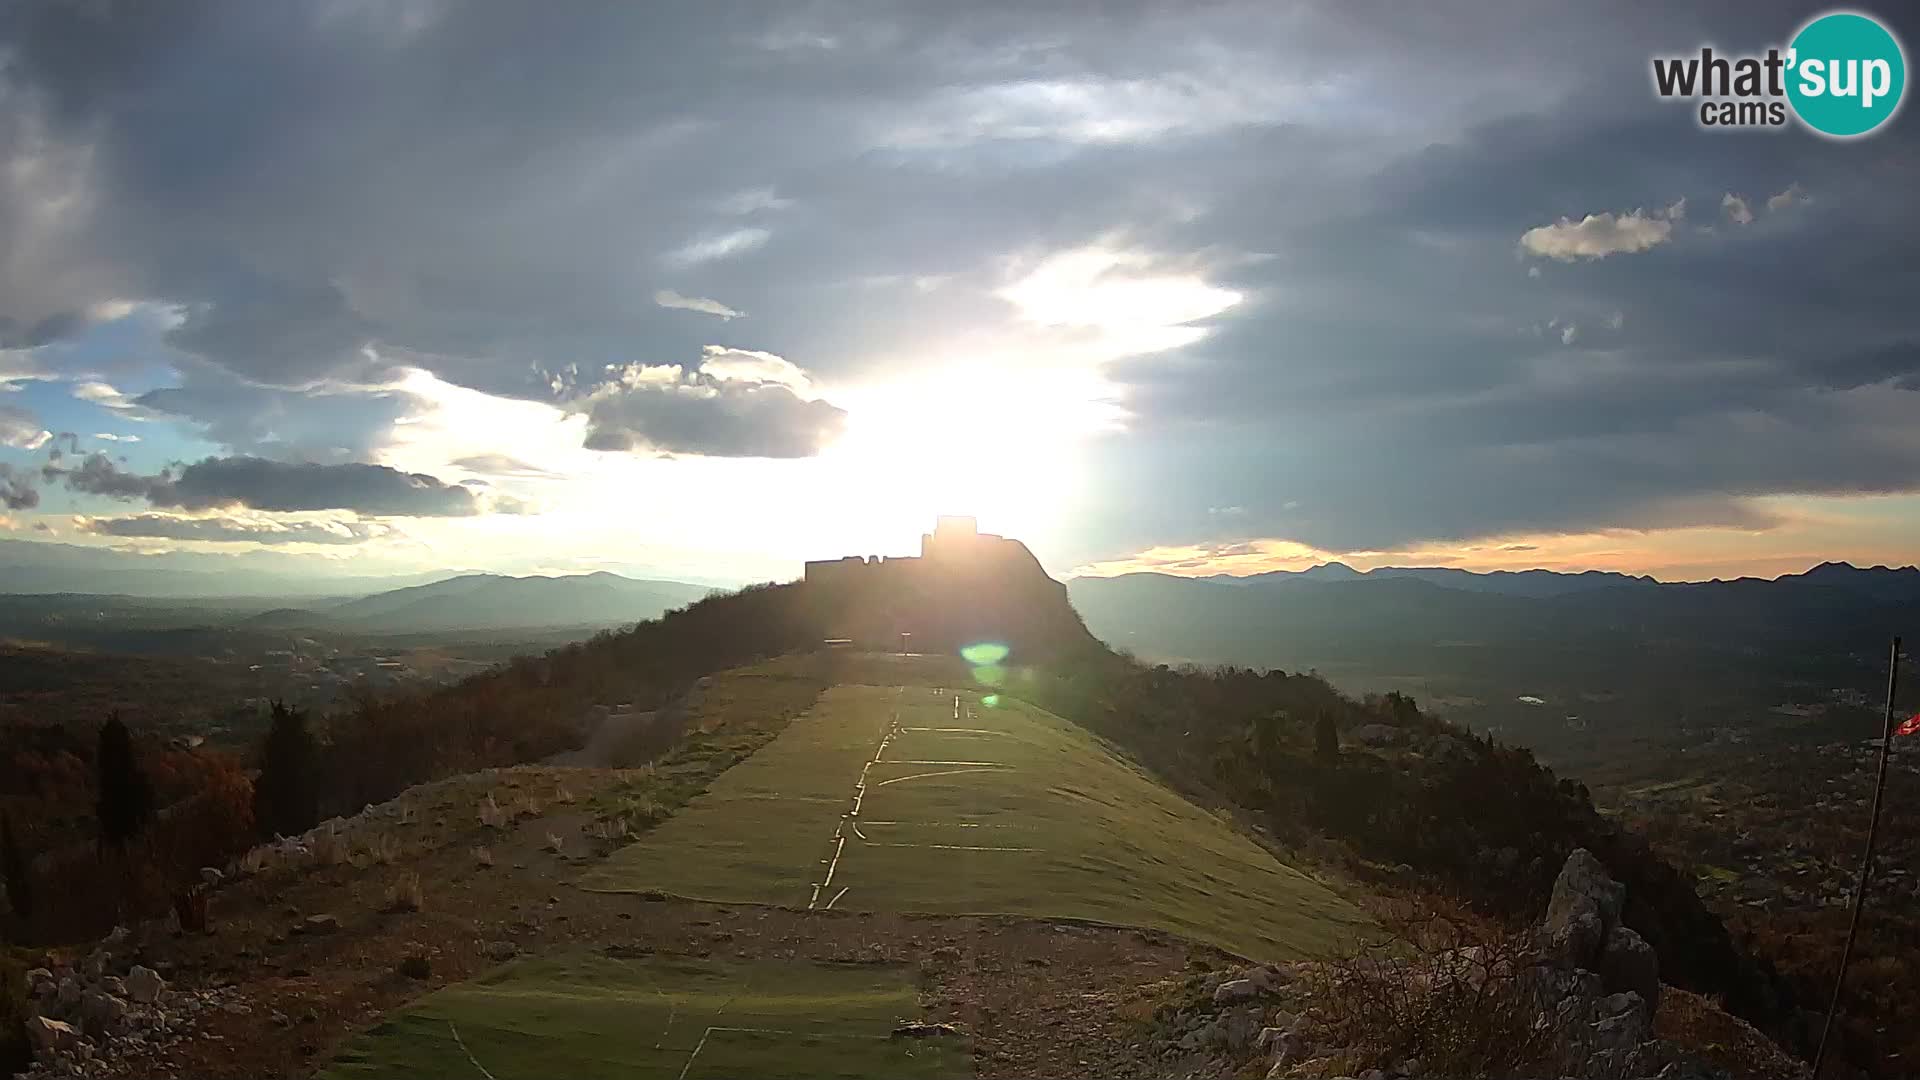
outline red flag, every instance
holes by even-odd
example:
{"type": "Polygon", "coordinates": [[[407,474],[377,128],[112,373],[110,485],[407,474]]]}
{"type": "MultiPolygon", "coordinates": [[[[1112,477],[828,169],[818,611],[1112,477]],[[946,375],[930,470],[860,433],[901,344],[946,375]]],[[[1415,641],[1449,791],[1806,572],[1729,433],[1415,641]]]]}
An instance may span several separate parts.
{"type": "Polygon", "coordinates": [[[1896,728],[1894,734],[1900,736],[1920,734],[1920,714],[1919,712],[1896,728]]]}

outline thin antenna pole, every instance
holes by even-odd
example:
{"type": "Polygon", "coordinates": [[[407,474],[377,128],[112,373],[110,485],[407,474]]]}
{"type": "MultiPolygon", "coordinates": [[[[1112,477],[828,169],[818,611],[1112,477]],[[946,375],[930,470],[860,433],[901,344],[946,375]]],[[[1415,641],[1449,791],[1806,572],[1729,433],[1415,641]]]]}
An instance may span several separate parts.
{"type": "Polygon", "coordinates": [[[1813,1076],[1818,1080],[1826,1055],[1835,1016],[1838,1012],[1846,973],[1854,946],[1872,870],[1880,811],[1895,730],[1895,697],[1901,645],[1900,637],[1894,636],[1891,643],[1888,674],[1883,741],[1876,784],[1871,802],[1870,819],[1864,854],[1854,895],[1851,919],[1834,985],[1832,996],[1813,1064],[1813,1076]]]}

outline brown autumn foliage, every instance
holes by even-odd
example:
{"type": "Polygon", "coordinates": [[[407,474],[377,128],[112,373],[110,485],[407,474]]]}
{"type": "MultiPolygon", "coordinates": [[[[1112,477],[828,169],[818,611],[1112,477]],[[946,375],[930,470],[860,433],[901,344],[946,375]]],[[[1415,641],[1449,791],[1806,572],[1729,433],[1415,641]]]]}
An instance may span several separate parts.
{"type": "Polygon", "coordinates": [[[41,857],[36,868],[35,894],[42,897],[59,897],[59,903],[38,903],[26,935],[39,942],[68,942],[97,938],[115,926],[139,919],[159,917],[171,909],[174,896],[197,883],[201,866],[219,866],[252,842],[251,779],[229,758],[223,768],[200,770],[205,786],[196,793],[163,809],[155,822],[122,851],[98,852],[91,844],[74,844],[41,857]]]}

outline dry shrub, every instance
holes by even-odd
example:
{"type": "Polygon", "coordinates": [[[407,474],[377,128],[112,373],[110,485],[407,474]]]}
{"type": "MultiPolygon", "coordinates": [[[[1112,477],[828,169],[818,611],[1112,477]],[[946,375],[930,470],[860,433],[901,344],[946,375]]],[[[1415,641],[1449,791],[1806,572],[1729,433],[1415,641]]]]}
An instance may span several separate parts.
{"type": "Polygon", "coordinates": [[[546,845],[549,851],[556,855],[563,854],[564,839],[551,831],[546,834],[546,845]]]}
{"type": "Polygon", "coordinates": [[[570,805],[575,802],[575,796],[562,781],[557,787],[554,797],[555,804],[570,805]]]}
{"type": "Polygon", "coordinates": [[[198,881],[200,866],[223,866],[236,853],[248,849],[255,838],[252,781],[235,767],[205,770],[205,786],[195,794],[171,806],[151,828],[145,842],[150,857],[175,888],[185,888],[198,881]]]}
{"type": "Polygon", "coordinates": [[[478,817],[483,828],[502,829],[511,824],[512,816],[500,806],[494,794],[490,791],[478,807],[478,817]]]}
{"type": "Polygon", "coordinates": [[[390,913],[406,913],[421,911],[424,905],[424,893],[420,877],[417,873],[410,871],[403,874],[387,889],[384,910],[390,913]]]}
{"type": "Polygon", "coordinates": [[[540,816],[543,812],[543,804],[531,796],[524,796],[515,811],[515,817],[535,818],[540,816]]]}
{"type": "Polygon", "coordinates": [[[598,841],[615,844],[624,841],[630,831],[627,821],[624,817],[616,817],[610,820],[599,820],[585,827],[592,838],[598,841]]]}
{"type": "Polygon", "coordinates": [[[177,893],[173,898],[174,908],[180,931],[186,933],[203,933],[209,930],[209,892],[206,886],[198,885],[177,893]]]}
{"type": "Polygon", "coordinates": [[[1399,906],[1375,915],[1391,936],[1317,968],[1307,975],[1312,992],[1309,1016],[1328,1042],[1350,1049],[1352,1068],[1391,1067],[1410,1058],[1420,1059],[1429,1075],[1496,1076],[1532,1069],[1556,1070],[1568,1051],[1550,1015],[1544,1018],[1539,997],[1528,976],[1536,958],[1530,939],[1449,906],[1399,906]]]}
{"type": "Polygon", "coordinates": [[[492,868],[494,864],[494,857],[490,847],[483,845],[478,845],[471,850],[477,865],[483,868],[492,868]]]}
{"type": "Polygon", "coordinates": [[[96,852],[92,847],[73,847],[40,859],[35,889],[38,895],[60,900],[36,904],[29,932],[30,939],[45,942],[91,941],[102,937],[117,925],[130,925],[139,919],[161,917],[171,910],[172,894],[168,876],[141,844],[119,851],[96,852]]]}

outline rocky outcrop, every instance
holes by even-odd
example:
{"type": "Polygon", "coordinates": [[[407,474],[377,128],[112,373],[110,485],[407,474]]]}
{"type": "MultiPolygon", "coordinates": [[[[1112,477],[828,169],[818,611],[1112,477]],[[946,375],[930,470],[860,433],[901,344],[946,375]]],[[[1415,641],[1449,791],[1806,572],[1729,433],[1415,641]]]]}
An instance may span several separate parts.
{"type": "Polygon", "coordinates": [[[1650,1014],[1657,1009],[1660,992],[1658,957],[1653,949],[1640,935],[1620,921],[1626,898],[1626,887],[1612,878],[1598,858],[1584,848],[1573,851],[1556,879],[1541,930],[1553,958],[1573,969],[1597,972],[1607,992],[1637,994],[1650,1014]]]}
{"type": "MultiPolygon", "coordinates": [[[[1460,1017],[1464,1010],[1484,1011],[1511,1025],[1516,1040],[1551,1033],[1528,1051],[1537,1074],[1571,1080],[1728,1080],[1681,1049],[1654,1037],[1654,1018],[1661,990],[1656,950],[1623,922],[1628,892],[1592,853],[1581,848],[1565,860],[1537,932],[1437,952],[1416,949],[1369,952],[1356,960],[1267,965],[1189,978],[1179,998],[1162,1004],[1153,1017],[1159,1051],[1167,1075],[1262,1075],[1276,1079],[1347,1075],[1350,1080],[1393,1080],[1456,1075],[1469,1061],[1423,1062],[1434,1042],[1420,1042],[1385,1016],[1369,1021],[1368,1009],[1380,1001],[1399,1001],[1415,1016],[1460,1017]],[[1357,1061],[1374,1067],[1344,1074],[1357,1061]]],[[[1532,1076],[1524,1072],[1497,1074],[1503,1078],[1532,1076]]]]}
{"type": "Polygon", "coordinates": [[[166,1047],[196,1036],[200,1014],[237,1005],[239,990],[233,987],[187,991],[170,988],[159,970],[134,962],[140,950],[127,931],[121,928],[77,960],[62,958],[24,973],[29,1013],[26,1025],[36,1062],[26,1077],[79,1077],[110,1074],[117,1059],[140,1051],[166,1047]]]}

